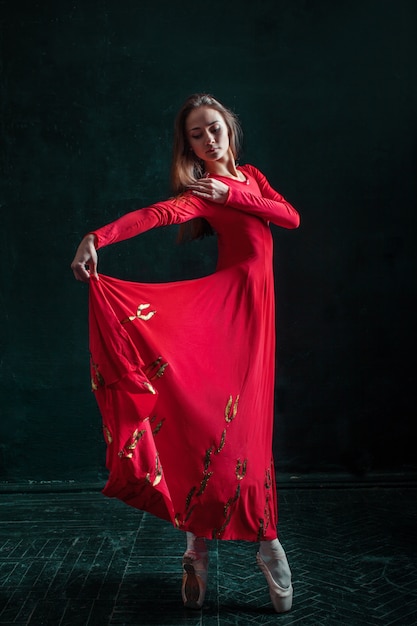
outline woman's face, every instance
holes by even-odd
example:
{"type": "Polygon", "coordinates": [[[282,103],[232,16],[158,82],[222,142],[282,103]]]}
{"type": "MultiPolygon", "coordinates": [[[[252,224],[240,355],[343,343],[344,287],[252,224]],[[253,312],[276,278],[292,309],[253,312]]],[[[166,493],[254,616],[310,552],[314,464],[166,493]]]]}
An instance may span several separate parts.
{"type": "Polygon", "coordinates": [[[197,157],[208,163],[223,160],[230,156],[229,147],[230,147],[228,129],[222,114],[215,109],[206,106],[202,106],[191,111],[186,120],[185,129],[186,135],[191,148],[197,157]]]}

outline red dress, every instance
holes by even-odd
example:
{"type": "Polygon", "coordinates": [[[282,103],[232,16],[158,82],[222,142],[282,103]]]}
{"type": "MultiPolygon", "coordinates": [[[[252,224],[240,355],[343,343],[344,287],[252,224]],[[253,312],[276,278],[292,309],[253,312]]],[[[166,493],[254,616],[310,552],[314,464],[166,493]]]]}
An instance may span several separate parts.
{"type": "Polygon", "coordinates": [[[109,477],[103,493],[171,522],[178,528],[209,538],[257,541],[276,538],[277,513],[272,446],[275,350],[274,288],[272,259],[273,247],[269,222],[285,228],[296,228],[299,223],[298,212],[272,189],[263,175],[251,165],[239,168],[246,178],[245,182],[223,177],[230,189],[227,201],[222,205],[201,200],[190,193],[127,214],[114,222],[95,231],[99,248],[136,235],[154,227],[183,222],[196,217],[205,217],[218,235],[218,261],[215,273],[202,278],[177,282],[154,284],[131,282],[102,275],[90,281],[90,342],[92,383],[103,420],[109,477]]]}

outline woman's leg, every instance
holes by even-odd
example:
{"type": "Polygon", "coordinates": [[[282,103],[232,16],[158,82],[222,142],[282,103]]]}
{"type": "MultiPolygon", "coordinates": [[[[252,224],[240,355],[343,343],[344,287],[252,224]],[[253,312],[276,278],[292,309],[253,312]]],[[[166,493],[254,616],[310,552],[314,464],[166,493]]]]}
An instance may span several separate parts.
{"type": "Polygon", "coordinates": [[[201,537],[197,537],[191,532],[186,532],[187,548],[184,554],[183,561],[182,597],[185,607],[194,609],[198,609],[202,608],[205,597],[207,581],[208,559],[208,552],[205,539],[201,537]]]}
{"type": "Polygon", "coordinates": [[[264,574],[268,584],[271,600],[275,609],[279,614],[290,610],[292,605],[293,588],[291,582],[291,573],[285,552],[277,538],[271,541],[261,541],[259,551],[257,555],[257,561],[260,568],[264,574]]]}
{"type": "Polygon", "coordinates": [[[271,541],[261,541],[260,546],[259,553],[263,561],[267,566],[275,582],[283,588],[288,588],[291,583],[291,573],[285,552],[278,539],[275,539],[271,541]]]}
{"type": "Polygon", "coordinates": [[[206,542],[204,537],[196,537],[193,533],[186,531],[186,541],[187,543],[186,552],[195,552],[201,554],[207,553],[207,549],[206,542]]]}

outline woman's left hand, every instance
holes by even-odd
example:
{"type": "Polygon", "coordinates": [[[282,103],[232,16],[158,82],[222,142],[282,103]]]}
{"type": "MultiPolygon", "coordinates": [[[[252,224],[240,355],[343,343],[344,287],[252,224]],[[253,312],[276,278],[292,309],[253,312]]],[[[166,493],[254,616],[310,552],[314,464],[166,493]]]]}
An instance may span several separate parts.
{"type": "Polygon", "coordinates": [[[227,199],[229,191],[229,186],[219,180],[212,178],[201,178],[193,184],[188,186],[192,193],[197,196],[210,201],[221,204],[225,203],[227,199]]]}

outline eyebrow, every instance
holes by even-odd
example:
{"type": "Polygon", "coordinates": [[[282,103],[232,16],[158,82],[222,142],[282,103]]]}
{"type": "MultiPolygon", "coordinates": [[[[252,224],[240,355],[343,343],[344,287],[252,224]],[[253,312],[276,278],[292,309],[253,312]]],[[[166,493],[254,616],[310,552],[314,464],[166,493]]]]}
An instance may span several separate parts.
{"type": "MultiPolygon", "coordinates": [[[[214,124],[219,123],[219,120],[214,120],[214,121],[206,125],[206,127],[212,126],[214,124]]],[[[191,132],[196,130],[200,130],[201,127],[194,127],[188,130],[190,131],[187,132],[191,132]]]]}

